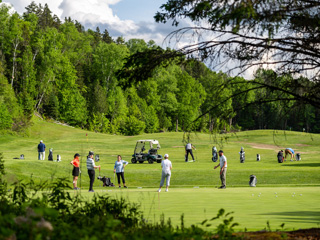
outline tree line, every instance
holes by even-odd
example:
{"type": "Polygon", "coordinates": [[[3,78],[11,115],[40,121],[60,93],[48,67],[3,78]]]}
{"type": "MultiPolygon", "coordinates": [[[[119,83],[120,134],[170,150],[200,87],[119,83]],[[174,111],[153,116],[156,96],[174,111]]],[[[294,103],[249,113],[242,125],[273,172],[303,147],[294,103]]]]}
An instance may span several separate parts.
{"type": "MultiPolygon", "coordinates": [[[[147,42],[141,39],[130,39],[126,41],[122,36],[114,40],[105,29],[101,34],[99,28],[86,30],[78,21],[67,18],[62,21],[50,11],[48,5],[37,5],[33,1],[22,15],[15,13],[11,14],[7,5],[0,6],[0,130],[23,131],[32,121],[31,119],[35,111],[47,119],[52,119],[67,123],[73,126],[104,133],[135,135],[143,132],[150,133],[165,131],[199,131],[206,132],[254,129],[283,129],[316,132],[320,131],[316,123],[320,120],[320,111],[313,106],[292,98],[290,94],[280,93],[272,90],[258,87],[271,81],[289,88],[286,84],[293,79],[301,85],[311,85],[310,80],[301,77],[295,80],[290,74],[279,76],[271,70],[260,69],[255,75],[254,81],[248,81],[240,77],[231,77],[224,73],[211,71],[203,62],[185,57],[172,59],[167,63],[155,67],[147,79],[129,79],[120,73],[128,70],[127,64],[129,58],[144,51],[173,51],[169,49],[162,49],[152,41],[147,42]],[[271,101],[276,97],[282,101],[271,101]]],[[[129,70],[135,71],[133,64],[129,70]]]]}

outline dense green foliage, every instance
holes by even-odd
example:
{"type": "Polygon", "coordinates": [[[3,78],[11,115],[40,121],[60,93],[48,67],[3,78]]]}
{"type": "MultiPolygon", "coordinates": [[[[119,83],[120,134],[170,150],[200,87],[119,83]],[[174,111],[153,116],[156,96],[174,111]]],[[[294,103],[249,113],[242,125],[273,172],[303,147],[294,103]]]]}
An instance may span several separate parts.
{"type": "MultiPolygon", "coordinates": [[[[150,133],[165,131],[187,131],[194,130],[206,132],[237,129],[268,129],[273,128],[299,130],[305,129],[312,132],[318,132],[319,110],[312,106],[307,106],[303,100],[295,101],[290,94],[285,97],[286,101],[273,103],[268,101],[279,95],[271,90],[260,89],[241,78],[232,78],[225,74],[213,72],[200,62],[187,59],[171,60],[165,64],[155,67],[147,79],[132,78],[124,78],[125,74],[118,74],[122,71],[130,73],[137,68],[124,66],[128,62],[128,58],[143,51],[160,51],[153,41],[146,42],[140,39],[131,39],[126,41],[122,38],[112,39],[106,29],[102,34],[99,29],[86,31],[81,24],[68,18],[61,22],[57,16],[53,15],[47,5],[37,5],[33,2],[26,8],[26,12],[21,16],[16,13],[10,14],[7,6],[0,5],[0,104],[0,130],[10,129],[16,131],[26,130],[34,110],[43,116],[96,132],[135,135],[143,132],[150,133]],[[254,103],[265,103],[257,107],[254,103]]],[[[271,71],[260,70],[255,81],[265,85],[270,79],[286,85],[291,76],[279,77],[271,71]]],[[[301,84],[308,81],[300,78],[301,84]]]]}

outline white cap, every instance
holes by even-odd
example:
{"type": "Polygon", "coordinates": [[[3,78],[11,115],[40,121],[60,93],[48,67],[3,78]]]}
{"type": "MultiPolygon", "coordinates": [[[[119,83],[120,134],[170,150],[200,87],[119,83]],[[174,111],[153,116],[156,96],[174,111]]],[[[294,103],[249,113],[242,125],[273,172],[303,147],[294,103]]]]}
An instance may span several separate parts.
{"type": "Polygon", "coordinates": [[[40,140],[40,142],[43,142],[43,140],[40,140]]]}
{"type": "Polygon", "coordinates": [[[164,157],[167,158],[170,156],[167,154],[165,154],[164,157]]]}

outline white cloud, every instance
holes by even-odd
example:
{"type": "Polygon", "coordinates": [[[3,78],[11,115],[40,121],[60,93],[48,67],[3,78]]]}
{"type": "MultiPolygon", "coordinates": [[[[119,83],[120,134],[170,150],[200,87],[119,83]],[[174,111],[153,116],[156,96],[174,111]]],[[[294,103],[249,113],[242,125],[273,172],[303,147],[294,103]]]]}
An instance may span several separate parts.
{"type": "MultiPolygon", "coordinates": [[[[90,28],[94,30],[98,25],[102,33],[106,29],[108,30],[110,35],[115,38],[122,35],[127,40],[134,38],[140,38],[146,41],[153,40],[159,45],[161,45],[166,35],[172,31],[173,27],[168,24],[158,24],[154,22],[153,18],[147,19],[143,22],[135,22],[132,20],[124,20],[119,18],[114,12],[110,6],[118,3],[123,0],[45,0],[35,0],[35,4],[48,4],[50,10],[62,20],[66,17],[79,21],[86,28],[90,28]]],[[[6,2],[11,4],[16,11],[21,14],[25,11],[25,7],[31,3],[31,0],[5,0],[6,2]]],[[[142,10],[143,6],[141,6],[142,10]]]]}
{"type": "Polygon", "coordinates": [[[63,0],[59,6],[59,8],[62,12],[61,17],[63,19],[66,17],[70,17],[80,22],[84,25],[88,24],[93,26],[95,25],[97,26],[101,24],[105,24],[109,25],[112,29],[116,29],[124,34],[129,31],[138,31],[138,26],[131,20],[122,20],[116,15],[113,12],[109,5],[116,4],[120,0],[108,0],[110,1],[92,0],[89,1],[85,0],[80,0],[76,1],[72,0],[63,0]]]}

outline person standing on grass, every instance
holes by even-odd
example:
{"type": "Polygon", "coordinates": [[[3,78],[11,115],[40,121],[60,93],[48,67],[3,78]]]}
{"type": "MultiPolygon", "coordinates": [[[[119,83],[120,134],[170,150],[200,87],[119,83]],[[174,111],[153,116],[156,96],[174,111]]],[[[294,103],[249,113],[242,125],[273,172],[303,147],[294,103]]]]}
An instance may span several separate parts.
{"type": "Polygon", "coordinates": [[[88,173],[90,179],[90,183],[89,192],[94,192],[93,188],[93,184],[95,179],[95,170],[96,168],[100,168],[100,164],[99,166],[95,166],[95,163],[93,158],[94,154],[94,152],[90,151],[89,150],[89,154],[87,158],[87,163],[86,161],[87,165],[88,173]]]}
{"type": "Polygon", "coordinates": [[[159,190],[158,188],[158,192],[161,192],[161,189],[164,184],[164,180],[166,179],[166,192],[168,192],[168,189],[170,185],[170,181],[171,175],[172,164],[170,160],[168,159],[169,155],[167,154],[165,154],[164,157],[165,159],[161,162],[162,172],[161,180],[159,190]]]}
{"type": "Polygon", "coordinates": [[[225,189],[226,187],[226,180],[227,164],[227,159],[224,155],[223,151],[221,150],[219,150],[219,155],[220,159],[219,157],[220,163],[218,165],[214,167],[214,169],[218,168],[220,165],[220,171],[221,187],[220,185],[219,189],[225,189]]]}
{"type": "Polygon", "coordinates": [[[291,156],[291,157],[290,161],[294,161],[292,159],[296,160],[295,159],[295,157],[294,153],[295,153],[293,149],[291,148],[286,148],[285,151],[285,162],[288,154],[289,155],[291,156]]]}
{"type": "Polygon", "coordinates": [[[78,190],[81,189],[77,187],[77,183],[78,177],[80,173],[80,167],[79,169],[80,162],[79,160],[80,154],[76,153],[74,156],[74,158],[70,163],[72,166],[73,164],[73,169],[72,173],[73,177],[73,184],[74,190],[78,190]]]}
{"type": "Polygon", "coordinates": [[[120,189],[121,187],[120,177],[121,177],[124,188],[127,188],[126,183],[125,185],[124,170],[125,166],[128,165],[128,162],[123,160],[122,159],[121,155],[118,155],[117,157],[117,161],[115,162],[114,169],[114,173],[118,174],[117,175],[118,182],[119,186],[120,189]]]}
{"type": "Polygon", "coordinates": [[[45,160],[45,151],[46,147],[44,143],[43,144],[43,140],[40,140],[40,143],[38,145],[38,160],[45,160]]]}
{"type": "Polygon", "coordinates": [[[193,154],[192,149],[196,150],[196,148],[190,143],[188,143],[185,148],[185,162],[188,162],[188,157],[189,153],[191,155],[194,162],[195,162],[195,160],[193,154]]]}

